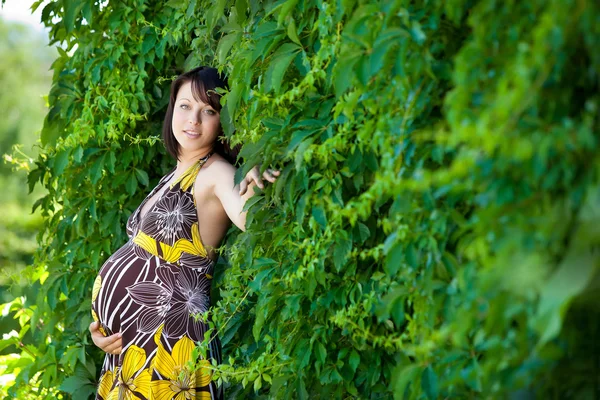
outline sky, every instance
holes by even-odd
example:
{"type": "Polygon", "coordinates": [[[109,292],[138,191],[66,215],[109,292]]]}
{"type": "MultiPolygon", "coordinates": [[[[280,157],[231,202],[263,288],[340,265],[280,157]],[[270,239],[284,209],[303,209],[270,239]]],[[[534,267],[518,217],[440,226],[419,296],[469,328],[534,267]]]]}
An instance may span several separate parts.
{"type": "Polygon", "coordinates": [[[43,32],[44,27],[41,21],[41,14],[44,4],[42,4],[32,16],[30,8],[34,1],[32,0],[6,0],[4,6],[0,6],[0,17],[5,20],[14,21],[18,21],[29,25],[43,32]]]}

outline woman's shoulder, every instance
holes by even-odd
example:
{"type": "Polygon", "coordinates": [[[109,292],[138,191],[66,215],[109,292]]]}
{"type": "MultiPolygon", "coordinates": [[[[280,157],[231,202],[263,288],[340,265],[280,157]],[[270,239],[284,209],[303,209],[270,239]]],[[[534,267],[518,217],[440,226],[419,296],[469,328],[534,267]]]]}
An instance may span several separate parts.
{"type": "Polygon", "coordinates": [[[202,168],[204,175],[208,178],[215,184],[223,183],[223,181],[233,177],[235,174],[236,168],[228,162],[225,158],[218,154],[213,154],[209,160],[202,168]]]}
{"type": "Polygon", "coordinates": [[[228,161],[222,156],[218,154],[213,154],[209,160],[203,167],[204,170],[209,171],[213,174],[222,173],[227,173],[232,171],[235,172],[236,168],[228,161]]]}

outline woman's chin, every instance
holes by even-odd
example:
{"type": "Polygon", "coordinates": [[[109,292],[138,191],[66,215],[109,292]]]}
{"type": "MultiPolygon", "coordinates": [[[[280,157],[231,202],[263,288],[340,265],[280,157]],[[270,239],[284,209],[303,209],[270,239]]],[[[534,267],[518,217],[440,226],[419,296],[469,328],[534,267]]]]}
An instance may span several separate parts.
{"type": "Polygon", "coordinates": [[[187,142],[178,141],[180,154],[185,156],[187,155],[192,156],[196,156],[196,155],[201,153],[205,153],[207,148],[211,146],[203,145],[202,143],[198,142],[191,144],[187,142]]]}
{"type": "Polygon", "coordinates": [[[201,153],[205,152],[208,148],[212,147],[214,142],[216,139],[216,134],[212,141],[210,135],[201,134],[195,135],[185,134],[178,135],[177,134],[175,138],[179,145],[180,152],[186,153],[193,156],[197,153],[201,153]]]}

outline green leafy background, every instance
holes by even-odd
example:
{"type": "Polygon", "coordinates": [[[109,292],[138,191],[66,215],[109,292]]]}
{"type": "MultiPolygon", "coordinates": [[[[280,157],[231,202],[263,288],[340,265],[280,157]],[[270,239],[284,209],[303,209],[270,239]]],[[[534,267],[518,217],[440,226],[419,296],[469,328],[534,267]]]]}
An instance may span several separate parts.
{"type": "Polygon", "coordinates": [[[86,398],[94,392],[101,355],[89,339],[91,285],[102,262],[126,241],[124,226],[127,217],[172,164],[158,139],[172,77],[201,64],[218,67],[230,77],[221,120],[231,143],[242,143],[243,173],[257,163],[282,170],[280,178],[250,200],[247,232],[230,231],[213,292],[215,327],[224,344],[225,364],[215,367],[215,378],[225,385],[227,398],[383,398],[405,399],[468,398],[591,398],[598,396],[600,317],[598,246],[600,242],[599,130],[600,4],[585,0],[477,1],[235,0],[105,1],[59,0],[36,2],[53,42],[62,45],[52,67],[54,74],[41,140],[43,147],[27,180],[32,188],[42,185],[48,193],[34,204],[45,217],[31,273],[42,285],[37,298],[27,298],[21,333],[30,331],[37,341],[23,351],[10,397],[34,393],[41,398],[86,398]]]}

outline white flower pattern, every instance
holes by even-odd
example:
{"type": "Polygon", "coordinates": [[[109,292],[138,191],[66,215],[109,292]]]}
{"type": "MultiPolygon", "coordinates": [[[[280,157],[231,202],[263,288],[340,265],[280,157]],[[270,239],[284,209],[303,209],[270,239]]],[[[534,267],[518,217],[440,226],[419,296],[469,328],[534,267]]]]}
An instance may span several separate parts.
{"type": "Polygon", "coordinates": [[[175,272],[168,266],[158,266],[157,271],[158,282],[139,282],[127,288],[128,293],[135,302],[143,306],[138,322],[138,330],[145,333],[154,332],[164,321],[164,328],[163,333],[170,338],[179,338],[186,332],[194,332],[194,337],[202,337],[203,331],[200,321],[195,320],[194,314],[206,312],[210,306],[210,292],[211,282],[206,276],[206,270],[181,267],[175,272]]]}
{"type": "Polygon", "coordinates": [[[141,230],[157,240],[171,245],[177,240],[182,237],[191,240],[190,232],[192,224],[197,220],[197,216],[191,193],[174,193],[168,190],[156,203],[143,219],[142,222],[141,230]]]}

